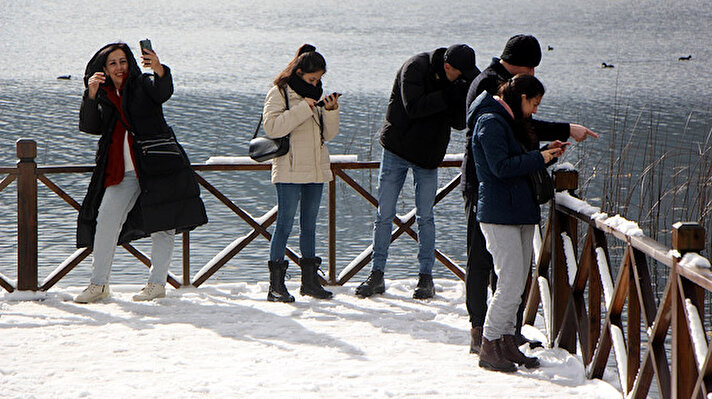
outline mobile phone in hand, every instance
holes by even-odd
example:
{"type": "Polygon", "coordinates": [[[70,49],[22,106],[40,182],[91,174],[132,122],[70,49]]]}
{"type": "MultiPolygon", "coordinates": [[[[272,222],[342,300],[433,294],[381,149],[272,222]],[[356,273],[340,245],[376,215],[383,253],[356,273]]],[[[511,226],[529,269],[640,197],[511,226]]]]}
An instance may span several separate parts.
{"type": "Polygon", "coordinates": [[[140,42],[139,42],[142,53],[142,54],[146,54],[147,53],[143,50],[151,50],[152,52],[152,45],[150,39],[146,38],[148,39],[140,40],[140,42]]]}
{"type": "MultiPolygon", "coordinates": [[[[331,96],[335,96],[333,97],[338,98],[343,94],[336,92],[335,92],[330,95],[331,96]]],[[[324,106],[325,104],[324,100],[321,100],[314,105],[318,106],[324,106]]]]}

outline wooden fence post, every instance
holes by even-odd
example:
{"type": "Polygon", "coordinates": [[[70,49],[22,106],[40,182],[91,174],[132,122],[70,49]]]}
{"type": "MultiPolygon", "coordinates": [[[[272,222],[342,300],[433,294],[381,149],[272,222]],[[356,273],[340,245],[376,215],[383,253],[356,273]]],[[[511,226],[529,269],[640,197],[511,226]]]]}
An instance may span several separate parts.
{"type": "MultiPolygon", "coordinates": [[[[672,356],[672,398],[690,398],[693,392],[698,373],[692,350],[692,344],[687,325],[684,298],[685,292],[681,292],[683,283],[678,273],[678,264],[677,259],[674,263],[670,278],[673,279],[672,290],[672,356]]],[[[705,235],[704,228],[694,222],[678,222],[673,225],[672,238],[672,247],[682,255],[688,252],[699,252],[704,249],[705,235]]]]}
{"type": "MultiPolygon", "coordinates": [[[[555,341],[563,326],[570,297],[570,293],[571,289],[568,280],[568,275],[566,262],[561,234],[564,227],[568,225],[565,215],[558,215],[555,209],[555,198],[549,210],[550,214],[550,221],[552,228],[551,277],[552,295],[552,332],[551,336],[552,342],[555,341]]],[[[572,191],[578,189],[578,172],[574,170],[556,170],[553,174],[555,189],[557,192],[564,191],[572,191]]],[[[575,351],[575,339],[564,342],[559,342],[559,346],[570,351],[575,351]]],[[[575,226],[570,226],[569,230],[576,231],[575,226]]],[[[573,242],[576,242],[577,237],[570,237],[573,242]]]]}
{"type": "Polygon", "coordinates": [[[38,269],[37,264],[38,256],[37,252],[38,244],[37,191],[36,165],[35,160],[37,153],[35,140],[21,139],[16,142],[16,150],[19,160],[17,164],[18,175],[17,192],[17,245],[18,255],[17,290],[38,291],[38,269]]]}

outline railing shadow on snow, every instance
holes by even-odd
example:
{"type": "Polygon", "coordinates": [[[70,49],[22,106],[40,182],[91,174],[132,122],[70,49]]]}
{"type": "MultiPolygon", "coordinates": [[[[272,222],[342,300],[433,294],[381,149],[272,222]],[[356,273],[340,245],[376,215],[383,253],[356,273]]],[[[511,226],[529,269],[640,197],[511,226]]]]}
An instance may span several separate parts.
{"type": "MultiPolygon", "coordinates": [[[[532,324],[540,308],[543,314],[550,344],[581,355],[589,378],[602,378],[612,348],[624,396],[634,398],[647,397],[654,377],[662,398],[702,398],[712,392],[712,359],[703,325],[704,293],[712,290],[712,273],[708,260],[698,255],[704,246],[704,230],[698,223],[676,223],[673,227],[672,248],[668,248],[646,236],[633,224],[619,217],[609,217],[576,196],[578,173],[572,170],[558,170],[553,173],[557,195],[549,205],[549,213],[543,234],[536,243],[534,275],[528,281],[525,323],[532,324]],[[669,268],[667,285],[657,305],[648,266],[649,258],[669,268]],[[619,241],[626,247],[615,280],[611,273],[608,238],[619,241]]],[[[36,144],[33,140],[17,140],[17,168],[0,168],[0,174],[8,174],[0,182],[0,192],[17,179],[18,235],[18,274],[17,285],[0,273],[0,286],[6,290],[47,290],[90,254],[90,249],[79,249],[65,260],[38,285],[37,267],[37,180],[41,182],[76,210],[80,205],[46,176],[55,173],[91,173],[93,166],[39,167],[35,164],[36,144]]],[[[200,172],[221,171],[269,170],[270,164],[244,163],[193,164],[197,179],[202,186],[253,229],[250,233],[235,240],[191,277],[190,272],[190,233],[183,233],[183,282],[171,273],[168,278],[172,286],[199,286],[257,237],[272,238],[267,229],[276,219],[277,206],[256,219],[213,186],[200,172]]],[[[329,231],[327,284],[343,285],[370,261],[372,250],[369,246],[336,275],[336,192],[334,179],[328,187],[329,231]]],[[[379,162],[355,162],[345,158],[332,163],[333,174],[375,207],[378,200],[348,174],[349,170],[379,168],[379,162]]],[[[412,212],[396,218],[392,241],[405,233],[417,241],[417,235],[411,228],[416,215],[412,212]]],[[[436,250],[436,258],[463,280],[465,271],[448,257],[436,250]]],[[[436,204],[455,189],[461,180],[459,174],[438,191],[436,204]]],[[[123,246],[149,268],[150,259],[131,245],[123,246]]],[[[458,167],[461,163],[460,158],[445,159],[441,167],[458,167]]],[[[289,247],[286,256],[298,263],[298,255],[289,247]]]]}

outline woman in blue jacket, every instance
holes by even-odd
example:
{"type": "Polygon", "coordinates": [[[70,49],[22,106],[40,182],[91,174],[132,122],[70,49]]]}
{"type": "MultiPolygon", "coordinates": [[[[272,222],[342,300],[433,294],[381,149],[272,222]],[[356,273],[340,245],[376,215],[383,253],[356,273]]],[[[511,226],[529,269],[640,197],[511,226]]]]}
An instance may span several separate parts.
{"type": "Polygon", "coordinates": [[[528,184],[527,175],[545,167],[551,161],[563,154],[565,144],[557,140],[541,151],[532,145],[533,140],[527,122],[536,112],[545,90],[540,81],[531,75],[517,75],[500,86],[497,97],[483,92],[470,107],[468,113],[468,125],[474,126],[472,147],[479,183],[478,189],[477,218],[487,242],[487,249],[493,256],[494,268],[499,280],[486,315],[479,366],[492,370],[509,372],[516,371],[515,363],[531,368],[540,366],[536,357],[527,357],[520,352],[514,340],[516,313],[531,265],[534,228],[540,221],[540,209],[528,184]]]}

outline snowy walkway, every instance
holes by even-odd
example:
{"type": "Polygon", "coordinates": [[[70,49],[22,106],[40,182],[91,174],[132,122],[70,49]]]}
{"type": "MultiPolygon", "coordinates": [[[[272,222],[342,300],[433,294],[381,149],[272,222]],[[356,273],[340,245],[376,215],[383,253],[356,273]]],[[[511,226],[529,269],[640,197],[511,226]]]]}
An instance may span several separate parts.
{"type": "MultiPolygon", "coordinates": [[[[167,298],[148,303],[133,303],[130,298],[141,286],[114,286],[111,299],[93,305],[77,305],[70,299],[80,291],[80,287],[56,288],[45,294],[31,294],[44,298],[40,301],[21,301],[28,293],[5,294],[0,304],[0,395],[4,398],[438,398],[619,398],[620,394],[607,382],[586,380],[581,362],[561,349],[533,350],[543,363],[542,369],[506,374],[484,371],[477,366],[477,356],[468,353],[469,327],[464,301],[464,284],[454,280],[436,280],[437,297],[429,302],[411,300],[414,280],[387,280],[387,295],[362,300],[353,296],[354,282],[344,287],[331,287],[336,296],[330,301],[311,300],[298,296],[298,282],[287,283],[297,300],[293,305],[266,302],[267,284],[211,284],[198,289],[170,290],[167,298]]],[[[537,329],[528,327],[525,335],[545,338],[537,329]]],[[[606,376],[606,380],[615,383],[615,376],[606,376]]]]}

